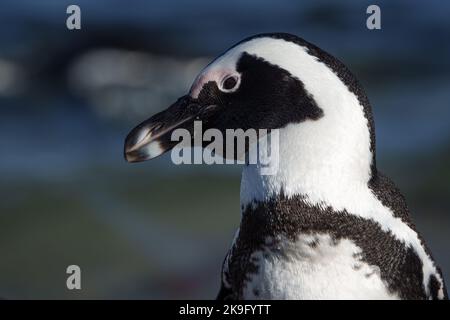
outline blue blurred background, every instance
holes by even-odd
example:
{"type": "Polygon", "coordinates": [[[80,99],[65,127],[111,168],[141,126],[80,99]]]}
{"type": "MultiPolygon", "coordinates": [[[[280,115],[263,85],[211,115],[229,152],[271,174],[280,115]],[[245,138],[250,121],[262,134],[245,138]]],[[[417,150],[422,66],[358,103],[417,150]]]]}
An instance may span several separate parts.
{"type": "Polygon", "coordinates": [[[365,86],[375,113],[379,168],[394,179],[407,198],[415,222],[427,241],[450,284],[450,165],[450,1],[376,1],[381,8],[382,30],[371,31],[366,28],[366,9],[371,1],[223,1],[125,1],[1,0],[0,8],[0,296],[6,298],[147,298],[214,298],[218,289],[221,264],[240,219],[239,202],[240,166],[174,166],[168,154],[151,162],[129,165],[122,156],[123,140],[130,129],[186,92],[195,76],[213,57],[243,38],[256,33],[280,31],[294,33],[319,46],[345,62],[365,86]],[[66,266],[78,264],[82,271],[82,291],[66,290],[66,266]],[[66,27],[66,8],[70,3],[81,6],[81,31],[69,31],[66,27]]]}

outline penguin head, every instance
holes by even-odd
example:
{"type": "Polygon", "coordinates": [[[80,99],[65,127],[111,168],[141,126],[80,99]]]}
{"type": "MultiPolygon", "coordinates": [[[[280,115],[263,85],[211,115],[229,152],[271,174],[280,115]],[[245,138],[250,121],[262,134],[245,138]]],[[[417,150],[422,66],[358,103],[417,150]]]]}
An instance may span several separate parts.
{"type": "MultiPolygon", "coordinates": [[[[202,130],[213,128],[220,130],[224,135],[226,129],[280,129],[291,125],[301,125],[306,122],[318,122],[330,112],[332,117],[336,117],[333,103],[348,98],[348,91],[356,88],[357,93],[352,95],[358,100],[361,90],[356,80],[340,62],[320,49],[302,39],[292,35],[275,33],[258,35],[246,39],[236,44],[205,67],[195,79],[188,93],[180,98],[167,109],[153,116],[133,129],[126,138],[125,147],[125,159],[130,162],[142,161],[156,157],[174,147],[178,142],[171,141],[171,133],[178,128],[187,129],[193,137],[194,120],[202,121],[202,130]]],[[[366,120],[365,127],[369,132],[366,120]]]]}

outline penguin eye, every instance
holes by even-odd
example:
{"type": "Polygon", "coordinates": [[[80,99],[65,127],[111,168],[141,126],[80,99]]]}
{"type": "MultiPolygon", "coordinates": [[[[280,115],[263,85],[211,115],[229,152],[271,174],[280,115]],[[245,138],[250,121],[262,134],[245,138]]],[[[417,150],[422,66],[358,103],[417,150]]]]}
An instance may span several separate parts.
{"type": "Polygon", "coordinates": [[[231,91],[237,87],[239,78],[236,76],[234,75],[226,77],[222,82],[222,86],[221,84],[222,91],[226,92],[230,92],[231,91]]]}

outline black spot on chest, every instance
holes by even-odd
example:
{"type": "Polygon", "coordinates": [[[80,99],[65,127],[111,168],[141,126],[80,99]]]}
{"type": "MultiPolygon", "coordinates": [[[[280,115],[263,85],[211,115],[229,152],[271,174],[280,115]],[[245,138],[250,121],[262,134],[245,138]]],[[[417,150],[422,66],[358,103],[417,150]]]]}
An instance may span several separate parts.
{"type": "MultiPolygon", "coordinates": [[[[382,230],[379,224],[373,221],[361,218],[344,212],[336,212],[329,208],[322,208],[306,204],[301,197],[287,198],[278,196],[270,201],[258,203],[256,207],[247,207],[244,212],[239,234],[235,244],[230,252],[229,271],[228,277],[233,286],[238,298],[242,295],[242,290],[251,275],[258,272],[258,265],[250,259],[252,253],[268,246],[266,242],[267,237],[275,238],[280,235],[294,241],[302,234],[312,234],[321,233],[330,235],[337,242],[342,239],[349,239],[362,249],[358,259],[370,265],[377,266],[380,270],[380,275],[390,291],[397,294],[404,299],[427,299],[423,285],[422,262],[412,248],[407,247],[401,242],[395,239],[393,235],[382,230]]],[[[439,283],[430,282],[430,286],[439,287],[439,283]]]]}

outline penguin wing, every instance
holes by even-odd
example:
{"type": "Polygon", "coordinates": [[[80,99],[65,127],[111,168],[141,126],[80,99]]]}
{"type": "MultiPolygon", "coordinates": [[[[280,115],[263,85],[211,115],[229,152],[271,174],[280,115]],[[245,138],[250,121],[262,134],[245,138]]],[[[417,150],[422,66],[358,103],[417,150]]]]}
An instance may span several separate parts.
{"type": "Polygon", "coordinates": [[[233,299],[234,295],[233,292],[231,289],[224,286],[223,282],[222,281],[221,286],[219,292],[216,298],[216,300],[224,301],[225,300],[235,300],[233,299]]]}
{"type": "MultiPolygon", "coordinates": [[[[393,212],[395,217],[399,218],[406,224],[416,232],[426,252],[432,261],[435,262],[437,273],[442,280],[442,284],[438,282],[436,275],[432,275],[429,283],[430,295],[428,298],[433,299],[437,299],[438,293],[442,285],[443,299],[448,300],[448,294],[441,270],[436,264],[431,252],[427,246],[424,240],[411,219],[406,201],[404,197],[393,181],[383,174],[379,172],[370,183],[369,185],[371,189],[384,206],[389,207],[393,212]]],[[[410,261],[404,257],[403,257],[406,261],[410,261]]]]}
{"type": "Polygon", "coordinates": [[[221,283],[218,295],[217,294],[216,300],[222,300],[220,301],[229,300],[235,300],[235,295],[231,287],[224,282],[224,279],[228,278],[228,274],[227,273],[228,267],[227,262],[228,264],[228,258],[230,254],[230,252],[228,252],[223,262],[222,266],[221,279],[221,283]]]}

